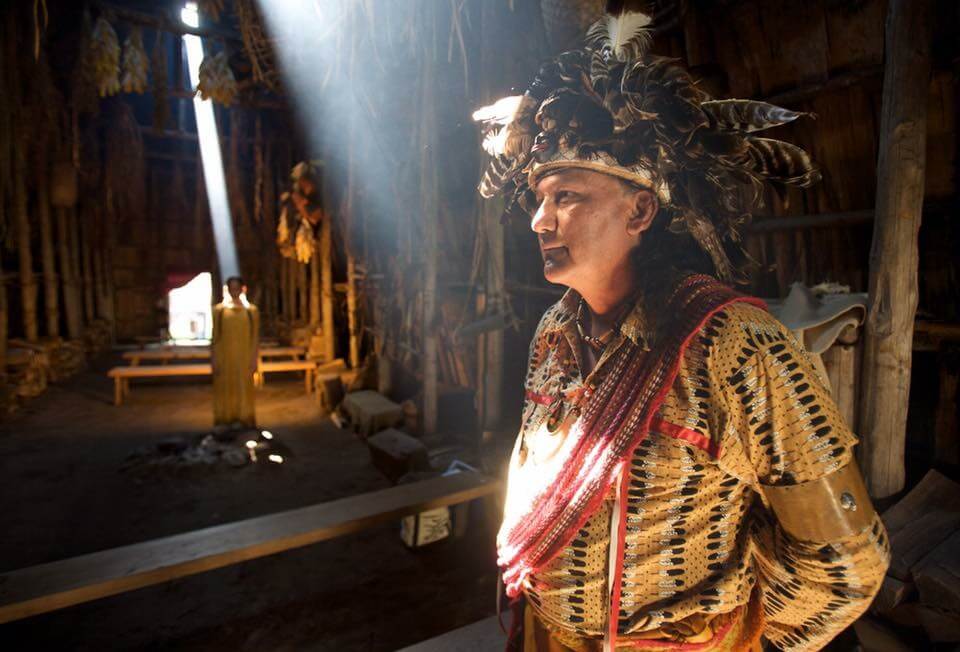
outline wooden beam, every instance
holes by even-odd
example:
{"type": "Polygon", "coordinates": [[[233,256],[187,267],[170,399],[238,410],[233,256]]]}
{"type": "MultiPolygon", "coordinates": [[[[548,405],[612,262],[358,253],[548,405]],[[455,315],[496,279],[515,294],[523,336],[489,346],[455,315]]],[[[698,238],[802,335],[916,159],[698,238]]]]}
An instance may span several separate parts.
{"type": "Polygon", "coordinates": [[[0,574],[0,624],[234,564],[298,548],[364,530],[430,509],[458,504],[497,493],[501,482],[473,473],[460,473],[342,499],[94,553],[0,574]]]}
{"type": "Polygon", "coordinates": [[[774,104],[784,106],[795,105],[812,99],[824,93],[833,92],[874,80],[878,80],[883,73],[883,66],[875,65],[862,68],[830,77],[827,81],[803,85],[766,97],[764,101],[774,104]]]}
{"type": "Polygon", "coordinates": [[[871,223],[874,218],[874,211],[870,209],[853,211],[803,215],[769,217],[751,222],[747,229],[748,234],[764,234],[783,231],[822,228],[853,226],[871,223]]]}
{"type": "Polygon", "coordinates": [[[186,34],[190,34],[206,38],[232,41],[241,45],[242,40],[239,34],[216,26],[199,28],[194,28],[178,20],[172,20],[169,15],[160,15],[148,13],[120,6],[100,0],[95,0],[94,5],[105,14],[108,20],[119,20],[182,36],[186,34]]]}
{"type": "Polygon", "coordinates": [[[918,237],[923,203],[926,155],[927,100],[931,68],[930,55],[932,0],[890,0],[886,27],[886,56],[877,176],[876,214],[870,258],[869,301],[864,340],[863,383],[859,421],[863,436],[860,456],[868,487],[875,498],[885,498],[901,491],[905,481],[904,454],[912,356],[913,328],[918,298],[918,237]]]}

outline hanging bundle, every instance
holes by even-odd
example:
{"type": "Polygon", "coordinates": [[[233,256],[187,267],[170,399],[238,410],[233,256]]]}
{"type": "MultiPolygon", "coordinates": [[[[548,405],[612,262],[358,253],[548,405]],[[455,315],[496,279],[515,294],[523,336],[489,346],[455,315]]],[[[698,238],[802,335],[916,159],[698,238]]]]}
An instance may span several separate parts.
{"type": "Polygon", "coordinates": [[[289,258],[294,258],[296,254],[295,236],[297,227],[297,215],[296,208],[292,205],[291,195],[288,191],[281,195],[281,209],[278,221],[276,241],[280,254],[284,257],[289,258]]]}
{"type": "Polygon", "coordinates": [[[316,244],[313,227],[306,220],[301,220],[296,233],[295,245],[296,259],[302,263],[308,263],[311,259],[316,248],[316,244]]]}
{"type": "Polygon", "coordinates": [[[135,27],[124,42],[122,61],[122,74],[121,83],[124,93],[144,93],[147,83],[148,60],[143,46],[141,30],[135,27]]]}
{"type": "Polygon", "coordinates": [[[227,106],[231,104],[237,92],[237,84],[229,65],[225,50],[215,55],[205,57],[199,68],[199,81],[196,91],[202,99],[211,99],[227,106]]]}
{"type": "Polygon", "coordinates": [[[110,23],[101,16],[96,22],[91,36],[90,47],[90,55],[99,96],[104,97],[113,95],[120,91],[120,83],[119,76],[120,48],[117,35],[110,23]]]}

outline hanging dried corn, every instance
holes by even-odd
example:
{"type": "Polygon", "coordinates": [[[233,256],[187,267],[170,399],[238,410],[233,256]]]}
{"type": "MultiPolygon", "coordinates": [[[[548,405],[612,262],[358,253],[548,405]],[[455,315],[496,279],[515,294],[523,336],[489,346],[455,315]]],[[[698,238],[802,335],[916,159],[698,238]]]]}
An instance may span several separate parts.
{"type": "Polygon", "coordinates": [[[296,208],[292,205],[291,195],[288,191],[281,195],[281,208],[278,220],[276,241],[280,254],[286,258],[294,258],[296,254],[295,231],[297,224],[297,217],[296,208]]]}
{"type": "Polygon", "coordinates": [[[122,58],[122,72],[121,83],[124,93],[143,93],[147,86],[148,59],[143,46],[141,29],[135,27],[125,40],[122,58]]]}
{"type": "Polygon", "coordinates": [[[152,87],[151,92],[153,99],[153,127],[158,130],[165,130],[170,114],[167,52],[163,31],[158,31],[151,56],[151,67],[152,87]]]}
{"type": "Polygon", "coordinates": [[[313,228],[308,222],[301,220],[296,233],[295,245],[296,257],[298,261],[305,264],[309,262],[314,253],[316,246],[316,242],[313,228]]]}
{"type": "Polygon", "coordinates": [[[120,48],[117,35],[110,23],[104,18],[100,16],[94,27],[90,44],[91,61],[93,65],[94,74],[99,95],[104,97],[113,95],[120,91],[120,83],[119,76],[120,48]]]}
{"type": "Polygon", "coordinates": [[[215,55],[205,57],[199,68],[199,81],[196,91],[202,99],[211,99],[227,106],[231,104],[237,92],[237,84],[229,65],[225,50],[215,55]]]}

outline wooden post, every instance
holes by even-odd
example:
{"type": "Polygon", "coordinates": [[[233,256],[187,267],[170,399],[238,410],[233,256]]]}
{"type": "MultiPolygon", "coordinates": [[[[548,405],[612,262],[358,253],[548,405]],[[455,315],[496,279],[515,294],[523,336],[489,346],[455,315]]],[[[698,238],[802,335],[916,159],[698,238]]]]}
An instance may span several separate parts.
{"type": "Polygon", "coordinates": [[[321,322],[320,308],[321,282],[321,268],[322,246],[320,242],[315,242],[314,247],[313,255],[309,264],[309,323],[313,332],[321,322]]]}
{"type": "Polygon", "coordinates": [[[48,336],[54,338],[59,336],[59,298],[58,279],[56,269],[56,253],[53,238],[48,171],[45,160],[38,171],[37,205],[40,221],[42,265],[44,280],[44,299],[46,330],[48,336]]]}
{"type": "Polygon", "coordinates": [[[422,92],[420,107],[421,120],[420,135],[421,214],[423,218],[423,263],[422,344],[423,396],[423,430],[426,435],[436,432],[438,403],[438,345],[436,297],[438,262],[438,237],[439,221],[437,196],[436,159],[433,155],[435,128],[433,70],[432,60],[435,55],[431,48],[426,47],[423,53],[424,63],[421,74],[422,92]]]}
{"type": "Polygon", "coordinates": [[[58,245],[60,257],[60,265],[63,289],[64,306],[66,315],[67,335],[69,339],[79,339],[82,335],[82,300],[79,287],[74,272],[74,265],[71,259],[70,236],[70,214],[71,208],[60,207],[56,209],[58,237],[58,245]]]}
{"type": "Polygon", "coordinates": [[[877,177],[876,214],[870,258],[869,303],[865,331],[863,370],[863,391],[860,413],[863,443],[860,455],[868,487],[875,498],[885,498],[902,490],[905,482],[904,456],[912,356],[913,326],[918,298],[918,237],[924,192],[927,108],[931,64],[930,53],[932,0],[890,0],[886,28],[886,51],[877,177]]]}
{"type": "Polygon", "coordinates": [[[356,369],[360,366],[360,340],[357,295],[357,283],[356,264],[352,254],[348,254],[347,265],[347,305],[349,340],[349,358],[351,368],[356,369]]]}
{"type": "Polygon", "coordinates": [[[79,247],[81,256],[85,321],[89,324],[94,320],[96,313],[93,274],[92,245],[93,240],[92,233],[92,223],[88,214],[85,219],[81,220],[80,229],[79,247]]]}
{"type": "Polygon", "coordinates": [[[303,322],[309,322],[309,300],[308,296],[309,290],[307,280],[307,268],[306,264],[297,262],[296,264],[299,305],[298,318],[303,322]]]}
{"type": "Polygon", "coordinates": [[[321,222],[321,234],[319,246],[319,253],[320,273],[322,280],[321,287],[322,309],[323,347],[324,356],[327,361],[332,360],[336,358],[335,347],[334,304],[333,297],[334,288],[333,277],[333,259],[331,214],[326,212],[321,222]]]}
{"type": "MultiPolygon", "coordinates": [[[[0,398],[5,404],[7,396],[7,378],[6,367],[8,335],[8,298],[6,282],[6,275],[3,269],[2,260],[0,260],[0,398]]],[[[0,247],[0,257],[2,257],[3,247],[0,247]]]]}
{"type": "Polygon", "coordinates": [[[935,443],[935,458],[938,463],[954,465],[960,463],[960,429],[958,429],[957,406],[959,397],[958,388],[960,377],[960,348],[943,342],[940,346],[939,395],[934,419],[935,443]]]}
{"type": "Polygon", "coordinates": [[[14,165],[15,216],[16,220],[19,263],[19,279],[21,290],[22,315],[25,338],[30,342],[36,342],[38,338],[37,307],[37,284],[33,269],[33,261],[31,247],[31,235],[24,164],[22,149],[17,155],[17,160],[14,165]]]}

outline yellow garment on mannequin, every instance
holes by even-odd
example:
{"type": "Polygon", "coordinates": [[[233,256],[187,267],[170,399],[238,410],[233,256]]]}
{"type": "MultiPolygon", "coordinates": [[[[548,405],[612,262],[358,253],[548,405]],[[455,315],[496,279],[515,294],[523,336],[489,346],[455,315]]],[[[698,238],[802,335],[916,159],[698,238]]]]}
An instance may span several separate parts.
{"type": "Polygon", "coordinates": [[[214,321],[212,355],[214,366],[213,383],[214,425],[228,425],[238,422],[251,427],[256,426],[254,395],[254,375],[259,333],[259,313],[255,305],[235,305],[231,301],[215,305],[213,316],[214,321]]]}

